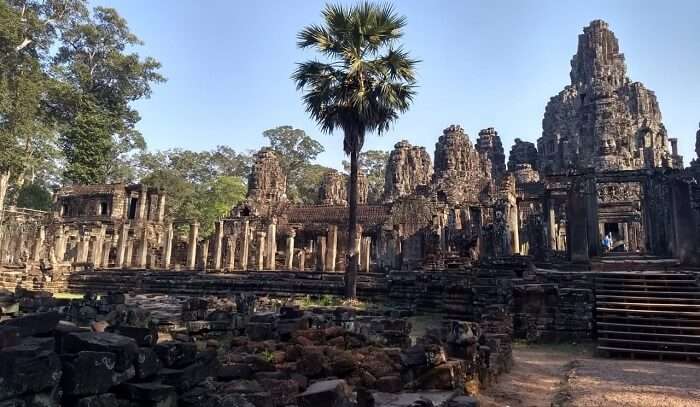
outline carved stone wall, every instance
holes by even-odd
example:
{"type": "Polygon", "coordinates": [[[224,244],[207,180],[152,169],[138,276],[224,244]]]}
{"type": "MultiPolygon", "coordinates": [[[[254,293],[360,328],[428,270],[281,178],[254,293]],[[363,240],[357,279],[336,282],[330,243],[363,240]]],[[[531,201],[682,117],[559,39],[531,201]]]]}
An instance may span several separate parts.
{"type": "Polygon", "coordinates": [[[445,129],[436,144],[434,170],[434,187],[439,199],[451,204],[472,203],[480,202],[483,193],[487,192],[491,185],[491,171],[492,165],[489,159],[480,155],[460,125],[452,125],[445,129]]]}
{"type": "Polygon", "coordinates": [[[508,165],[508,171],[515,171],[519,164],[529,164],[531,168],[538,169],[538,152],[533,142],[524,141],[519,138],[516,138],[509,154],[508,165]]]}
{"type": "Polygon", "coordinates": [[[400,197],[415,194],[417,186],[426,186],[430,184],[432,179],[433,171],[431,159],[424,147],[412,146],[408,141],[404,140],[395,145],[389,156],[385,174],[385,189],[384,193],[386,201],[393,201],[400,197]]]}
{"type": "Polygon", "coordinates": [[[491,163],[491,174],[496,181],[499,181],[504,175],[506,171],[505,155],[501,140],[496,130],[492,127],[479,131],[476,147],[477,151],[481,154],[487,156],[491,163]]]}
{"type": "Polygon", "coordinates": [[[542,136],[538,141],[541,169],[548,173],[562,172],[568,169],[594,168],[599,171],[646,168],[651,167],[672,166],[674,161],[668,149],[669,140],[666,130],[661,121],[661,114],[655,94],[638,82],[631,82],[626,75],[624,56],[620,51],[617,39],[605,21],[595,20],[579,34],[578,49],[571,62],[571,84],[558,94],[550,99],[545,111],[542,136]]]}
{"type": "Polygon", "coordinates": [[[518,164],[512,173],[515,177],[517,185],[522,184],[538,182],[540,180],[540,176],[539,172],[532,167],[530,163],[521,163],[523,164],[518,164]]]}
{"type": "Polygon", "coordinates": [[[270,148],[264,148],[254,155],[254,163],[249,177],[248,186],[248,198],[254,201],[272,203],[278,202],[286,200],[286,175],[280,165],[279,160],[275,153],[270,148]]]}
{"type": "MultiPolygon", "coordinates": [[[[328,205],[348,205],[349,189],[349,176],[341,173],[335,170],[326,173],[323,178],[319,190],[319,200],[321,204],[328,205]]],[[[367,204],[369,188],[368,179],[364,173],[358,172],[358,204],[367,204]]]]}

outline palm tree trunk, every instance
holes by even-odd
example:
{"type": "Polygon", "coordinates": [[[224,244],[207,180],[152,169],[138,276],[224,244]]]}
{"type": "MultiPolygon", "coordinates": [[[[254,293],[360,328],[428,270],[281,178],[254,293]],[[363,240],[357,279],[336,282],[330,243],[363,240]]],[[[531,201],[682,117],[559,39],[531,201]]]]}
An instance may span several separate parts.
{"type": "Polygon", "coordinates": [[[0,242],[3,237],[3,230],[2,225],[4,218],[5,199],[8,187],[9,185],[10,173],[9,169],[4,171],[0,171],[0,242]]]}
{"type": "Polygon", "coordinates": [[[357,207],[358,185],[358,160],[360,147],[354,142],[350,156],[350,180],[348,202],[349,200],[348,235],[346,253],[345,288],[345,295],[347,299],[352,299],[356,298],[356,289],[358,254],[356,251],[356,246],[355,241],[357,237],[357,207]]]}

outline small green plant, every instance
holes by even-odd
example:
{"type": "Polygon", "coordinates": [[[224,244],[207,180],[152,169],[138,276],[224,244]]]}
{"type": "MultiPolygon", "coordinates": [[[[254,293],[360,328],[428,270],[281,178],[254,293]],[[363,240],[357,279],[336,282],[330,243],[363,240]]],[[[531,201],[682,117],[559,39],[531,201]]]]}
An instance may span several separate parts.
{"type": "Polygon", "coordinates": [[[265,351],[262,351],[261,355],[263,359],[270,363],[273,363],[274,359],[274,355],[272,351],[268,350],[263,350],[265,351]]]}

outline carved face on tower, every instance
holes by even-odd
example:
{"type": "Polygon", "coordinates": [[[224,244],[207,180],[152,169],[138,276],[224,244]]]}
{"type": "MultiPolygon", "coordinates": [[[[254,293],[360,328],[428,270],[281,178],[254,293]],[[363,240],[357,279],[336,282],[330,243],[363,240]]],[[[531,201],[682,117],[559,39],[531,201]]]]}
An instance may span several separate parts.
{"type": "Polygon", "coordinates": [[[609,136],[606,136],[601,139],[600,149],[599,151],[600,155],[614,155],[616,152],[616,143],[614,138],[609,136]]]}

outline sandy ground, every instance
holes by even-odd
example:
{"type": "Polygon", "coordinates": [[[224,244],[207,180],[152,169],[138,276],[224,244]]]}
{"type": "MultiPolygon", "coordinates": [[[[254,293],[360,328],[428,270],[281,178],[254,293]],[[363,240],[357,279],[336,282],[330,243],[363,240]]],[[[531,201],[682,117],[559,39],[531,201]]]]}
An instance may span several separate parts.
{"type": "Polygon", "coordinates": [[[479,395],[482,407],[547,407],[551,406],[580,407],[700,407],[700,365],[687,363],[598,358],[593,356],[592,346],[532,346],[516,345],[514,352],[515,364],[511,372],[499,378],[499,382],[479,395]]]}

